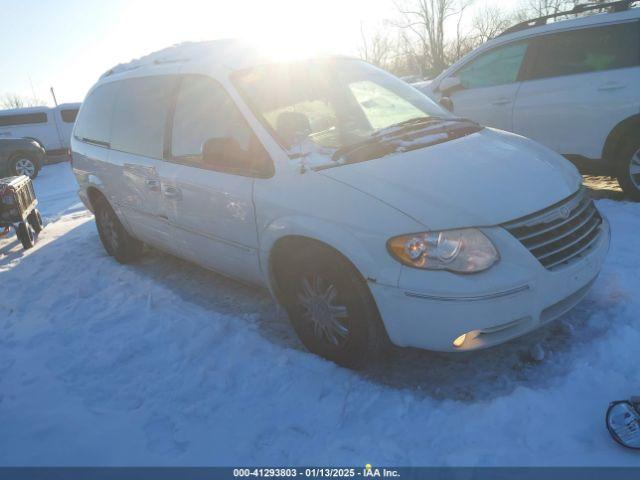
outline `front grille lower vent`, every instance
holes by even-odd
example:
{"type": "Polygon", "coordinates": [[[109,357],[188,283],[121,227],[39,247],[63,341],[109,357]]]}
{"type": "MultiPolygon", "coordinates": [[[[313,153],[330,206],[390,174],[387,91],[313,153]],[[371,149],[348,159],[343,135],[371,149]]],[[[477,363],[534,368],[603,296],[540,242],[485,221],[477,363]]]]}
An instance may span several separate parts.
{"type": "Polygon", "coordinates": [[[544,267],[551,270],[559,268],[588,251],[599,235],[602,218],[584,188],[567,199],[551,207],[518,220],[501,225],[522,243],[540,262],[544,267]]]}

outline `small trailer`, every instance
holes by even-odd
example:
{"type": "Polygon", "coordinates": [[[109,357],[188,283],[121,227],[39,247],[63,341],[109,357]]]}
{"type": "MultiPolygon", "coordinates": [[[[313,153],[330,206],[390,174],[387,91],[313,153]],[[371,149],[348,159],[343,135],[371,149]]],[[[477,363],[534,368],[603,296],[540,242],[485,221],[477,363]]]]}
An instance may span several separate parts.
{"type": "Polygon", "coordinates": [[[25,250],[31,248],[35,244],[36,236],[43,228],[42,218],[37,208],[38,201],[36,197],[31,179],[24,175],[11,177],[0,178],[0,228],[6,234],[10,228],[14,229],[17,237],[25,250]]]}

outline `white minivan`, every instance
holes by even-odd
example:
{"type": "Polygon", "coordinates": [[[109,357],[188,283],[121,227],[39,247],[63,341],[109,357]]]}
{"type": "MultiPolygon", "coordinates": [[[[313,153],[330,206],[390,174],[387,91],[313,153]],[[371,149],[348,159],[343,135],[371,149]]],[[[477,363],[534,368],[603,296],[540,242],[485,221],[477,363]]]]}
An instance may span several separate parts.
{"type": "Polygon", "coordinates": [[[340,56],[280,62],[235,40],[176,46],[104,73],[82,104],[72,139],[73,166],[82,200],[95,214],[98,232],[106,251],[122,263],[140,256],[144,243],[240,280],[267,287],[286,310],[297,334],[308,349],[342,364],[354,365],[375,357],[388,343],[444,351],[468,351],[500,344],[560,317],[584,297],[601,269],[609,244],[609,226],[585,191],[575,167],[559,155],[533,141],[455,117],[403,81],[363,61],[340,56]]]}
{"type": "Polygon", "coordinates": [[[65,103],[52,108],[44,106],[4,110],[0,110],[0,138],[28,138],[35,141],[45,150],[48,155],[58,155],[67,153],[70,146],[71,133],[80,107],[80,103],[65,103]]]}

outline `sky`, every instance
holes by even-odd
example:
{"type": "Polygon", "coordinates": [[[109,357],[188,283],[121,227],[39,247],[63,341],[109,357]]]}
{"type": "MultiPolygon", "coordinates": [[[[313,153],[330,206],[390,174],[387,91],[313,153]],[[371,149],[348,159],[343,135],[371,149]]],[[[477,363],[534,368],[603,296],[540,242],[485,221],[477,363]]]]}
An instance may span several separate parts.
{"type": "MultiPolygon", "coordinates": [[[[0,0],[0,95],[11,93],[42,99],[50,106],[53,102],[48,88],[54,87],[58,103],[80,101],[102,73],[117,64],[183,41],[213,40],[219,38],[245,38],[253,41],[273,43],[282,47],[330,53],[357,54],[361,42],[360,25],[372,31],[397,14],[392,0],[176,0],[169,1],[129,0],[0,0]]],[[[517,0],[483,0],[509,7],[517,0]]]]}

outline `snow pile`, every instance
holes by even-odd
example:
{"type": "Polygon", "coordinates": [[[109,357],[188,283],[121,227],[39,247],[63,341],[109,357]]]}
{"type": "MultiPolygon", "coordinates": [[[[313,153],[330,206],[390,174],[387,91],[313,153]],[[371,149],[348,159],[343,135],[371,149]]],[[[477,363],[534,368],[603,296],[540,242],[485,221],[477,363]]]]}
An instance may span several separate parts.
{"type": "Polygon", "coordinates": [[[388,365],[360,373],[345,370],[303,351],[289,326],[262,291],[253,290],[157,252],[150,252],[138,266],[120,266],[104,254],[90,214],[78,202],[68,164],[46,167],[35,183],[45,217],[50,220],[35,248],[23,254],[13,237],[0,241],[0,273],[4,287],[0,299],[0,465],[232,465],[236,464],[513,465],[640,465],[638,455],[614,444],[604,428],[603,415],[609,401],[639,392],[640,376],[637,366],[640,341],[638,256],[636,234],[640,229],[640,205],[603,200],[597,204],[612,222],[612,249],[604,271],[586,300],[564,319],[529,336],[495,349],[466,355],[450,355],[413,351],[399,351],[388,365]]]}

